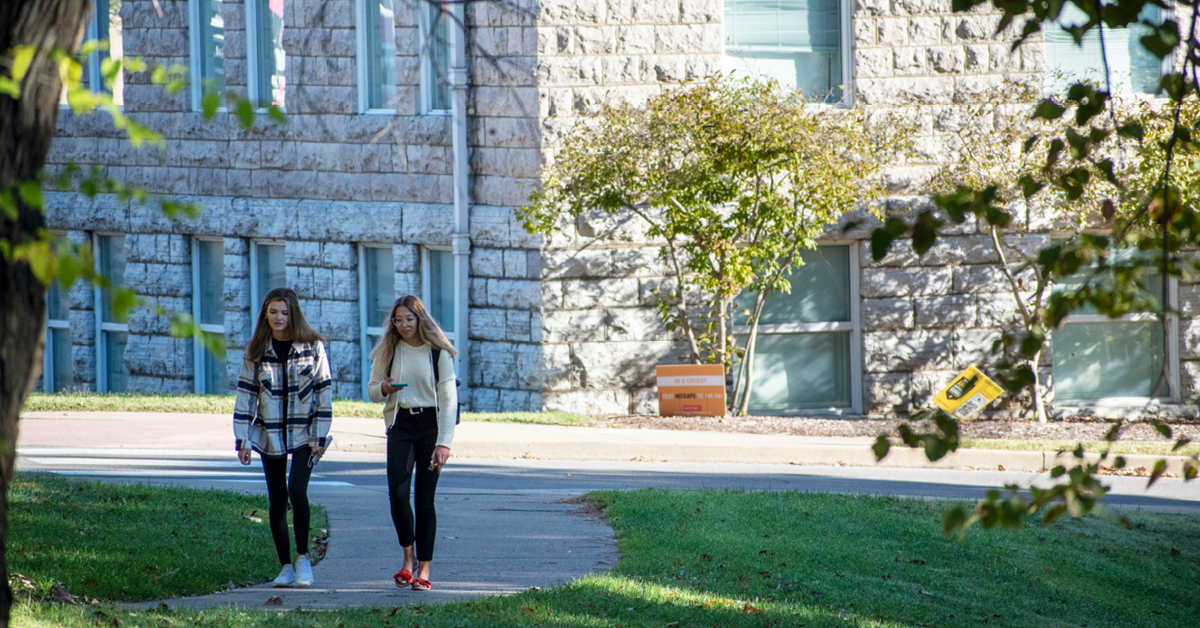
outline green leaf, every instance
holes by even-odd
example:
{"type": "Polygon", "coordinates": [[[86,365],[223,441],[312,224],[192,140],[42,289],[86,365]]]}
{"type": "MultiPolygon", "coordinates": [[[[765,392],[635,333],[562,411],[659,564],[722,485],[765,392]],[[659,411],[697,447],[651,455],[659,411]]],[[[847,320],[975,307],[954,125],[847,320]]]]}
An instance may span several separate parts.
{"type": "Polygon", "coordinates": [[[123,322],[128,320],[130,312],[138,303],[138,298],[131,288],[125,287],[119,287],[112,290],[112,303],[111,307],[114,319],[119,322],[123,322]]]}
{"type": "Polygon", "coordinates": [[[0,94],[8,95],[15,100],[20,98],[21,89],[20,88],[20,84],[8,77],[0,76],[0,94]]]}
{"type": "Polygon", "coordinates": [[[1172,436],[1172,430],[1170,426],[1163,422],[1156,419],[1150,421],[1153,428],[1162,436],[1169,440],[1172,436]]]}
{"type": "Polygon", "coordinates": [[[12,253],[15,259],[22,260],[29,264],[32,273],[43,285],[48,286],[52,283],[57,267],[57,259],[50,249],[49,242],[42,240],[36,240],[15,246],[12,253]]]}
{"type": "Polygon", "coordinates": [[[249,131],[253,126],[254,112],[254,108],[249,100],[238,98],[236,102],[236,115],[244,129],[249,131]]]}
{"type": "Polygon", "coordinates": [[[877,228],[872,231],[870,236],[872,257],[875,262],[881,260],[886,256],[895,237],[886,228],[877,228]]]}
{"type": "Polygon", "coordinates": [[[930,211],[923,211],[919,215],[912,229],[912,244],[914,249],[918,255],[922,255],[926,252],[936,243],[937,235],[937,229],[944,224],[942,221],[934,217],[930,211]]]}
{"type": "Polygon", "coordinates": [[[268,110],[269,119],[281,124],[286,123],[286,114],[280,107],[273,105],[268,110]]]}
{"type": "Polygon", "coordinates": [[[1144,141],[1144,127],[1138,122],[1131,122],[1126,124],[1122,125],[1117,128],[1117,133],[1121,136],[1140,141],[1144,141]]]}
{"type": "Polygon", "coordinates": [[[1065,505],[1059,504],[1049,509],[1043,519],[1043,524],[1048,525],[1059,519],[1062,515],[1066,514],[1068,510],[1065,505]]]}
{"type": "Polygon", "coordinates": [[[1173,100],[1180,101],[1190,90],[1190,84],[1184,75],[1177,73],[1168,73],[1160,78],[1160,88],[1173,100]]]}
{"type": "Polygon", "coordinates": [[[960,506],[955,506],[947,511],[944,516],[943,523],[943,535],[949,535],[955,532],[963,532],[969,524],[969,518],[965,509],[960,506]]]}
{"type": "Polygon", "coordinates": [[[1123,422],[1119,420],[1105,433],[1104,440],[1107,442],[1114,442],[1118,440],[1123,426],[1123,422]]]}
{"type": "Polygon", "coordinates": [[[1146,49],[1159,58],[1163,59],[1170,55],[1180,42],[1180,35],[1177,22],[1168,19],[1159,25],[1147,20],[1141,23],[1152,29],[1150,34],[1142,37],[1139,41],[1146,49]]]}
{"type": "Polygon", "coordinates": [[[872,447],[876,457],[877,462],[882,460],[886,457],[890,450],[891,445],[889,440],[886,436],[881,434],[877,438],[875,443],[872,447]]]}
{"type": "Polygon", "coordinates": [[[1021,351],[1024,356],[1031,357],[1040,351],[1044,345],[1045,339],[1042,335],[1035,333],[1030,333],[1022,340],[1021,347],[1021,351]]]}
{"type": "Polygon", "coordinates": [[[33,181],[26,181],[19,186],[19,193],[22,200],[29,207],[40,211],[44,211],[44,198],[41,189],[40,183],[33,181]]]}
{"type": "Polygon", "coordinates": [[[1195,460],[1188,459],[1184,462],[1183,477],[1185,481],[1189,481],[1195,479],[1200,471],[1200,467],[1195,460]]]}
{"type": "Polygon", "coordinates": [[[1024,198],[1028,199],[1044,188],[1045,184],[1035,179],[1030,174],[1023,174],[1019,180],[1024,198]]]}
{"type": "Polygon", "coordinates": [[[929,461],[937,461],[944,457],[950,449],[947,440],[938,437],[932,434],[923,436],[923,441],[926,455],[929,461]]]}
{"type": "Polygon", "coordinates": [[[202,109],[204,119],[212,119],[215,115],[220,103],[220,100],[218,94],[213,92],[205,93],[202,99],[202,109]]]}
{"type": "Polygon", "coordinates": [[[1172,448],[1172,452],[1176,451],[1184,447],[1192,442],[1190,438],[1186,437],[1180,437],[1177,441],[1172,448]]]}
{"type": "Polygon", "coordinates": [[[1036,108],[1032,116],[1034,118],[1040,118],[1050,121],[1058,119],[1065,113],[1066,109],[1062,106],[1050,99],[1044,99],[1036,108]]]}
{"type": "Polygon", "coordinates": [[[34,58],[35,47],[26,45],[14,46],[12,50],[13,59],[11,76],[15,81],[20,82],[24,77],[30,68],[34,58]]]}
{"type": "Polygon", "coordinates": [[[19,213],[15,198],[10,191],[0,192],[0,211],[3,211],[4,215],[15,222],[18,219],[19,213]]]}
{"type": "Polygon", "coordinates": [[[1147,488],[1153,485],[1167,470],[1167,464],[1166,460],[1160,459],[1155,462],[1147,484],[1147,488]]]}

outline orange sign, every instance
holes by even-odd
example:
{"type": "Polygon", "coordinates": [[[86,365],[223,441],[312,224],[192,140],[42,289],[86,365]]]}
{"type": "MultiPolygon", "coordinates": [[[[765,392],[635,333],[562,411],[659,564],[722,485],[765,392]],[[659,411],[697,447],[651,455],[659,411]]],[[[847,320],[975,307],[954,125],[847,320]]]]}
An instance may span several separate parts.
{"type": "Polygon", "coordinates": [[[699,416],[724,416],[726,412],[724,369],[719,365],[668,365],[656,367],[658,399],[660,416],[694,415],[699,416]]]}

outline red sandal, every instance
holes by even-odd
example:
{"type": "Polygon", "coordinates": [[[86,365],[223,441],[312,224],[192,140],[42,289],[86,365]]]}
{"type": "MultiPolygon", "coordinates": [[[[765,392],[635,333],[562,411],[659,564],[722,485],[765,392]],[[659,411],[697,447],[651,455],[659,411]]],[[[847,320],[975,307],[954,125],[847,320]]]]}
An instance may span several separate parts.
{"type": "Polygon", "coordinates": [[[431,581],[420,578],[413,578],[411,584],[412,590],[417,591],[427,591],[431,589],[431,581]]]}
{"type": "Polygon", "coordinates": [[[407,569],[401,569],[392,576],[397,587],[402,587],[410,585],[413,581],[413,575],[411,571],[407,569]]]}

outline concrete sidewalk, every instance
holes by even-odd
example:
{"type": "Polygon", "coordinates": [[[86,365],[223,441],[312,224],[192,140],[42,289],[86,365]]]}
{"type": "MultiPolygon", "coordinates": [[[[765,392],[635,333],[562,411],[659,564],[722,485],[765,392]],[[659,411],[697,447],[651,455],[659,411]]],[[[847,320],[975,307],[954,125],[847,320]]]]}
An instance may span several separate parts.
{"type": "MultiPolygon", "coordinates": [[[[470,458],[755,463],[779,464],[999,470],[1036,473],[1059,464],[1074,465],[1074,457],[1055,452],[961,449],[932,464],[921,449],[895,448],[878,464],[871,449],[873,438],[839,438],[687,431],[574,427],[504,423],[463,422],[456,430],[452,455],[470,458]]],[[[230,415],[143,413],[33,412],[22,414],[18,447],[104,447],[144,449],[232,450],[233,442],[230,415]]],[[[384,453],[385,442],[383,420],[335,417],[331,427],[337,451],[384,453]]],[[[1151,468],[1158,456],[1126,455],[1127,466],[1151,468]]],[[[1168,471],[1179,474],[1183,458],[1173,458],[1168,471]]]]}

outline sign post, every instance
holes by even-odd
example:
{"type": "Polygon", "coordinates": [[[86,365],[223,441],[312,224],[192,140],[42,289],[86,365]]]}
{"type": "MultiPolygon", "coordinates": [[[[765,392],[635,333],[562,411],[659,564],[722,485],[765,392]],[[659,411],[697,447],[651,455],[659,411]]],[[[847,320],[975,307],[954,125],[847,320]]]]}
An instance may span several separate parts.
{"type": "Polygon", "coordinates": [[[984,408],[1002,394],[1003,389],[972,365],[953,379],[950,384],[940,391],[934,398],[935,403],[945,411],[959,420],[966,420],[984,408]]]}
{"type": "Polygon", "coordinates": [[[668,365],[656,367],[658,400],[660,416],[724,416],[726,412],[724,368],[720,365],[668,365]]]}

